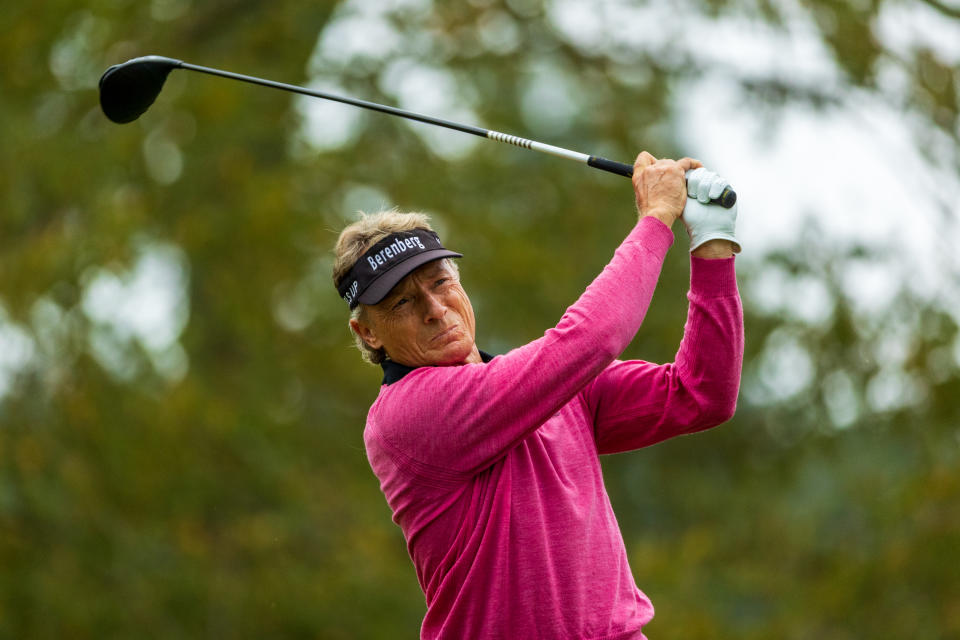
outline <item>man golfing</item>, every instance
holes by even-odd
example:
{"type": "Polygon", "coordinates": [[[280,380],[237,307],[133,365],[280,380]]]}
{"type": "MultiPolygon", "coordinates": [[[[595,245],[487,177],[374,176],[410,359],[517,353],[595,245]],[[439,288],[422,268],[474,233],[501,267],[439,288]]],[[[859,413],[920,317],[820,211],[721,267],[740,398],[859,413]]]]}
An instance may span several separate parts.
{"type": "Polygon", "coordinates": [[[333,101],[438,126],[578,162],[632,179],[640,219],[602,272],[545,336],[503,355],[489,356],[476,347],[474,313],[452,258],[462,255],[445,249],[424,215],[389,212],[365,218],[343,229],[337,244],[333,281],[351,310],[350,327],[366,360],[384,366],[383,386],[368,415],[364,438],[369,460],[406,541],[427,603],[421,638],[643,639],[642,627],[653,617],[653,606],[633,581],[621,535],[603,483],[598,455],[632,450],[720,424],[733,416],[738,392],[743,348],[742,312],[734,272],[736,193],[728,183],[693,159],[659,160],[644,151],[631,165],[495,131],[352,98],[156,56],[143,56],[108,68],[98,82],[103,113],[116,124],[134,122],[153,104],[172,70],[186,70],[333,101]],[[681,214],[690,238],[691,262],[688,318],[675,362],[663,365],[617,359],[639,329],[651,299],[665,254],[673,242],[672,225],[681,214]]]}
{"type": "Polygon", "coordinates": [[[742,312],[734,271],[736,208],[711,204],[728,184],[692,159],[660,160],[643,151],[635,161],[632,178],[639,220],[607,265],[557,323],[540,338],[503,355],[489,356],[475,345],[475,316],[452,259],[461,255],[445,249],[423,215],[391,212],[365,218],[344,228],[335,248],[334,282],[351,310],[350,326],[366,359],[384,367],[383,385],[367,417],[364,439],[369,461],[406,541],[427,605],[421,638],[640,639],[654,609],[631,575],[623,540],[603,484],[599,455],[632,450],[720,424],[734,415],[743,354],[742,312]],[[673,242],[672,225],[681,215],[692,242],[688,317],[675,362],[668,364],[616,360],[640,328],[653,294],[665,254],[673,242]]]}

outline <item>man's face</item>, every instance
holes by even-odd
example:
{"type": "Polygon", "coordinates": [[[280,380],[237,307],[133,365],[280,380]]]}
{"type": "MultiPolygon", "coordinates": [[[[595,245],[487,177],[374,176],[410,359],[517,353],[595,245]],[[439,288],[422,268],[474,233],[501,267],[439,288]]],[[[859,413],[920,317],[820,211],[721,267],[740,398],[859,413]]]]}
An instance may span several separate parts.
{"type": "Polygon", "coordinates": [[[368,307],[359,320],[351,320],[351,325],[366,343],[375,349],[383,347],[392,361],[412,367],[454,365],[481,361],[475,342],[475,317],[470,301],[456,274],[447,264],[446,260],[435,260],[420,267],[402,279],[380,303],[368,307]]]}

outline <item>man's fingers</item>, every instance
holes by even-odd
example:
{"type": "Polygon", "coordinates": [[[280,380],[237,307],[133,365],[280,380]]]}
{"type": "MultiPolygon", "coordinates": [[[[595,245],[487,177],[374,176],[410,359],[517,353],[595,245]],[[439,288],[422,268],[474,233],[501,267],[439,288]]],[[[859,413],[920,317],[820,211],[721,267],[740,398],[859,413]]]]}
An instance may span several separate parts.
{"type": "Polygon", "coordinates": [[[646,151],[642,151],[637,157],[634,164],[634,169],[635,173],[638,173],[647,167],[656,163],[657,159],[653,155],[646,151]]]}
{"type": "Polygon", "coordinates": [[[715,181],[714,178],[716,174],[709,174],[706,179],[702,180],[699,185],[697,197],[698,201],[705,204],[710,202],[711,198],[710,191],[711,193],[711,188],[715,181]]]}
{"type": "Polygon", "coordinates": [[[701,162],[695,159],[687,157],[684,157],[676,162],[680,165],[684,172],[699,168],[703,166],[701,162]]]}
{"type": "Polygon", "coordinates": [[[701,162],[692,158],[686,157],[676,161],[668,159],[658,159],[647,151],[642,151],[637,157],[634,164],[634,170],[636,174],[644,169],[655,164],[660,164],[675,163],[684,172],[699,168],[703,166],[701,162]]]}
{"type": "Polygon", "coordinates": [[[727,185],[725,181],[718,177],[713,181],[710,189],[708,197],[712,200],[720,196],[727,185]]]}

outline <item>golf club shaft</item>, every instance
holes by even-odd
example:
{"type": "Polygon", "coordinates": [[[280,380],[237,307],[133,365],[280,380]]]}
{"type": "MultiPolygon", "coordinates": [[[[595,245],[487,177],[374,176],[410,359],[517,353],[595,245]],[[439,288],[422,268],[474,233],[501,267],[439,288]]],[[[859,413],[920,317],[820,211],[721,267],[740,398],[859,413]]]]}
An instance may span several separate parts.
{"type": "MultiPolygon", "coordinates": [[[[312,97],[316,97],[393,115],[466,133],[571,160],[608,172],[628,177],[633,176],[633,166],[599,157],[500,132],[454,122],[394,107],[306,88],[299,86],[177,61],[180,68],[273,88],[284,90],[312,97]]],[[[735,203],[736,193],[728,186],[721,195],[712,201],[729,208],[735,203]]]]}
{"type": "Polygon", "coordinates": [[[182,68],[209,74],[294,92],[304,95],[326,99],[402,117],[455,130],[576,161],[624,176],[632,176],[633,169],[631,165],[593,157],[586,154],[500,132],[454,122],[372,102],[346,97],[293,85],[182,62],[182,68]],[[602,161],[591,165],[591,159],[602,161]]]}

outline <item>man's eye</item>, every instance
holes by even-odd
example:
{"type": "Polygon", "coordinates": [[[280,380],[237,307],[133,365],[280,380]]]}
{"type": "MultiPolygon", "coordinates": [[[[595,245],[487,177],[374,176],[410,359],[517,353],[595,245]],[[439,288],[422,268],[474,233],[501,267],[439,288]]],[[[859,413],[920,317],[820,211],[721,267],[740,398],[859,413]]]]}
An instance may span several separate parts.
{"type": "Polygon", "coordinates": [[[447,282],[448,280],[448,278],[440,278],[442,279],[438,279],[435,284],[438,286],[443,284],[447,282]]]}
{"type": "Polygon", "coordinates": [[[393,305],[393,309],[399,309],[400,307],[408,302],[408,298],[401,298],[393,305]]]}

